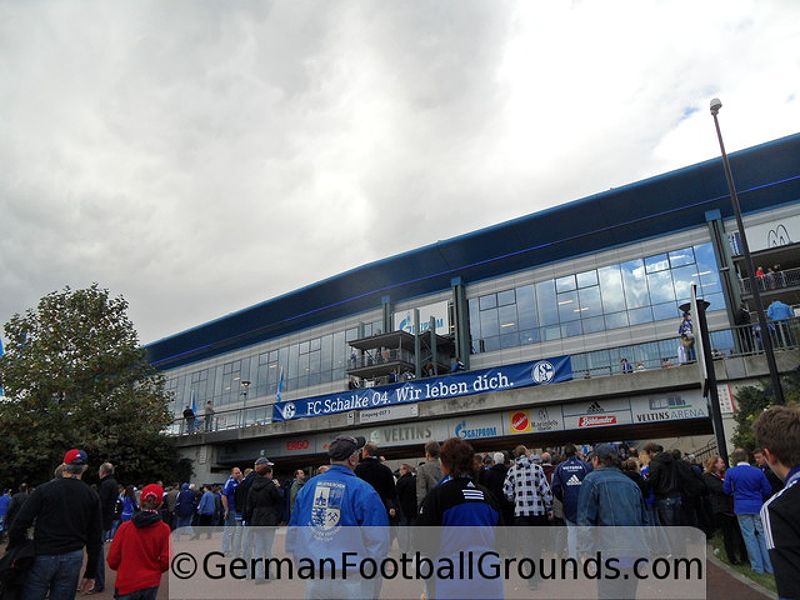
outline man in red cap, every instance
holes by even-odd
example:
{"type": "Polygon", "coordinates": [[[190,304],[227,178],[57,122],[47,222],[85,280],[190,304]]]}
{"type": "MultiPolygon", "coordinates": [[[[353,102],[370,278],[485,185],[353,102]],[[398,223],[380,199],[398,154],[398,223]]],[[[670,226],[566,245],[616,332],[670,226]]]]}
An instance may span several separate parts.
{"type": "Polygon", "coordinates": [[[131,520],[123,523],[117,531],[108,554],[108,564],[111,569],[118,571],[115,586],[115,599],[120,600],[156,600],[162,574],[169,568],[169,547],[170,527],[162,521],[159,510],[163,496],[163,488],[157,484],[149,484],[143,488],[141,495],[141,511],[135,514],[131,520]]]}
{"type": "Polygon", "coordinates": [[[73,449],[65,453],[61,476],[37,487],[17,514],[9,532],[10,544],[14,545],[23,541],[29,528],[35,523],[34,534],[35,561],[26,576],[21,595],[25,600],[42,600],[49,595],[50,600],[73,600],[80,582],[80,591],[87,592],[93,588],[99,553],[102,549],[102,525],[100,503],[97,493],[80,480],[88,465],[88,456],[83,450],[73,449]],[[84,577],[80,578],[84,546],[88,555],[84,577]]]}

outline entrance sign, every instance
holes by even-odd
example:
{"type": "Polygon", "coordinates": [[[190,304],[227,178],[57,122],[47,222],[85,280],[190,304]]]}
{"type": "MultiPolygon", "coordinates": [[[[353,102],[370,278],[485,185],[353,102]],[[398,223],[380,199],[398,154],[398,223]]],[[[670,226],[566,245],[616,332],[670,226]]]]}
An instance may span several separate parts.
{"type": "Polygon", "coordinates": [[[358,411],[359,423],[369,423],[387,420],[391,420],[418,417],[418,404],[411,404],[405,405],[392,406],[381,408],[358,411]]]}
{"type": "Polygon", "coordinates": [[[373,409],[437,399],[457,397],[567,381],[572,379],[571,359],[567,356],[548,359],[419,380],[373,388],[352,390],[336,394],[319,396],[278,403],[273,406],[273,423],[302,418],[323,416],[356,410],[373,409]]]}

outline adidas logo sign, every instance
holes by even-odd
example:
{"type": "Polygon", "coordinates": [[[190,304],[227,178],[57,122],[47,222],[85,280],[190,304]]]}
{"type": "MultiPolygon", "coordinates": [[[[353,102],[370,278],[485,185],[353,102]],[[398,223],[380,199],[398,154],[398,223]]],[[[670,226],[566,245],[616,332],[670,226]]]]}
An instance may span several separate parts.
{"type": "Polygon", "coordinates": [[[582,482],[577,476],[573,474],[567,481],[565,485],[568,486],[579,486],[583,483],[582,482]]]}
{"type": "Polygon", "coordinates": [[[604,413],[604,409],[600,406],[598,402],[592,402],[589,406],[587,410],[588,415],[589,414],[593,414],[604,413]]]}

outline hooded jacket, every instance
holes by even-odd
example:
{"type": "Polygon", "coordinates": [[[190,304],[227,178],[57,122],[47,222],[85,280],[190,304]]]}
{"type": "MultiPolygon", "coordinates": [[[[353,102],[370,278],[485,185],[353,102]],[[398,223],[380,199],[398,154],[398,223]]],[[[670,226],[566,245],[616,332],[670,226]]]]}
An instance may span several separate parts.
{"type": "Polygon", "coordinates": [[[650,465],[648,481],[655,494],[657,500],[663,500],[669,498],[681,496],[681,492],[677,468],[675,461],[671,453],[665,451],[659,453],[651,460],[650,465]]]}
{"type": "Polygon", "coordinates": [[[116,595],[123,596],[141,590],[159,586],[162,574],[169,568],[169,547],[170,527],[163,522],[158,512],[150,511],[141,511],[133,516],[131,520],[122,524],[114,537],[108,556],[107,561],[110,568],[118,571],[115,586],[116,595]]]}
{"type": "Polygon", "coordinates": [[[274,479],[270,479],[265,476],[258,476],[254,478],[248,494],[244,514],[245,521],[251,526],[274,526],[280,523],[284,499],[281,491],[274,479]]]}

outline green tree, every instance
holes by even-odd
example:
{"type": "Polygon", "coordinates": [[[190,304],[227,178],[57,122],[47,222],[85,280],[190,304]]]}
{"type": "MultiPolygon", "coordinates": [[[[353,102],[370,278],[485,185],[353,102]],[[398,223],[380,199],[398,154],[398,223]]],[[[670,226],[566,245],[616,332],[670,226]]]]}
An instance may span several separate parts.
{"type": "Polygon", "coordinates": [[[118,479],[130,483],[173,478],[178,465],[169,439],[161,433],[171,421],[163,379],[147,361],[136,332],[127,314],[128,304],[121,296],[111,297],[108,291],[95,284],[86,289],[74,290],[69,288],[43,296],[36,308],[14,316],[5,324],[6,354],[0,358],[0,378],[7,397],[0,404],[0,435],[4,452],[0,467],[0,481],[5,483],[40,482],[49,479],[68,448],[79,447],[89,454],[91,465],[88,477],[92,478],[101,462],[108,460],[117,465],[118,479]]]}
{"type": "MultiPolygon", "coordinates": [[[[768,384],[762,382],[760,386],[746,386],[739,389],[734,396],[737,404],[737,410],[734,416],[737,425],[732,440],[735,447],[741,447],[751,453],[755,448],[755,440],[752,428],[753,423],[758,416],[773,403],[771,391],[768,384]]],[[[781,382],[783,387],[786,404],[793,405],[800,403],[800,368],[782,378],[781,382]]]]}

